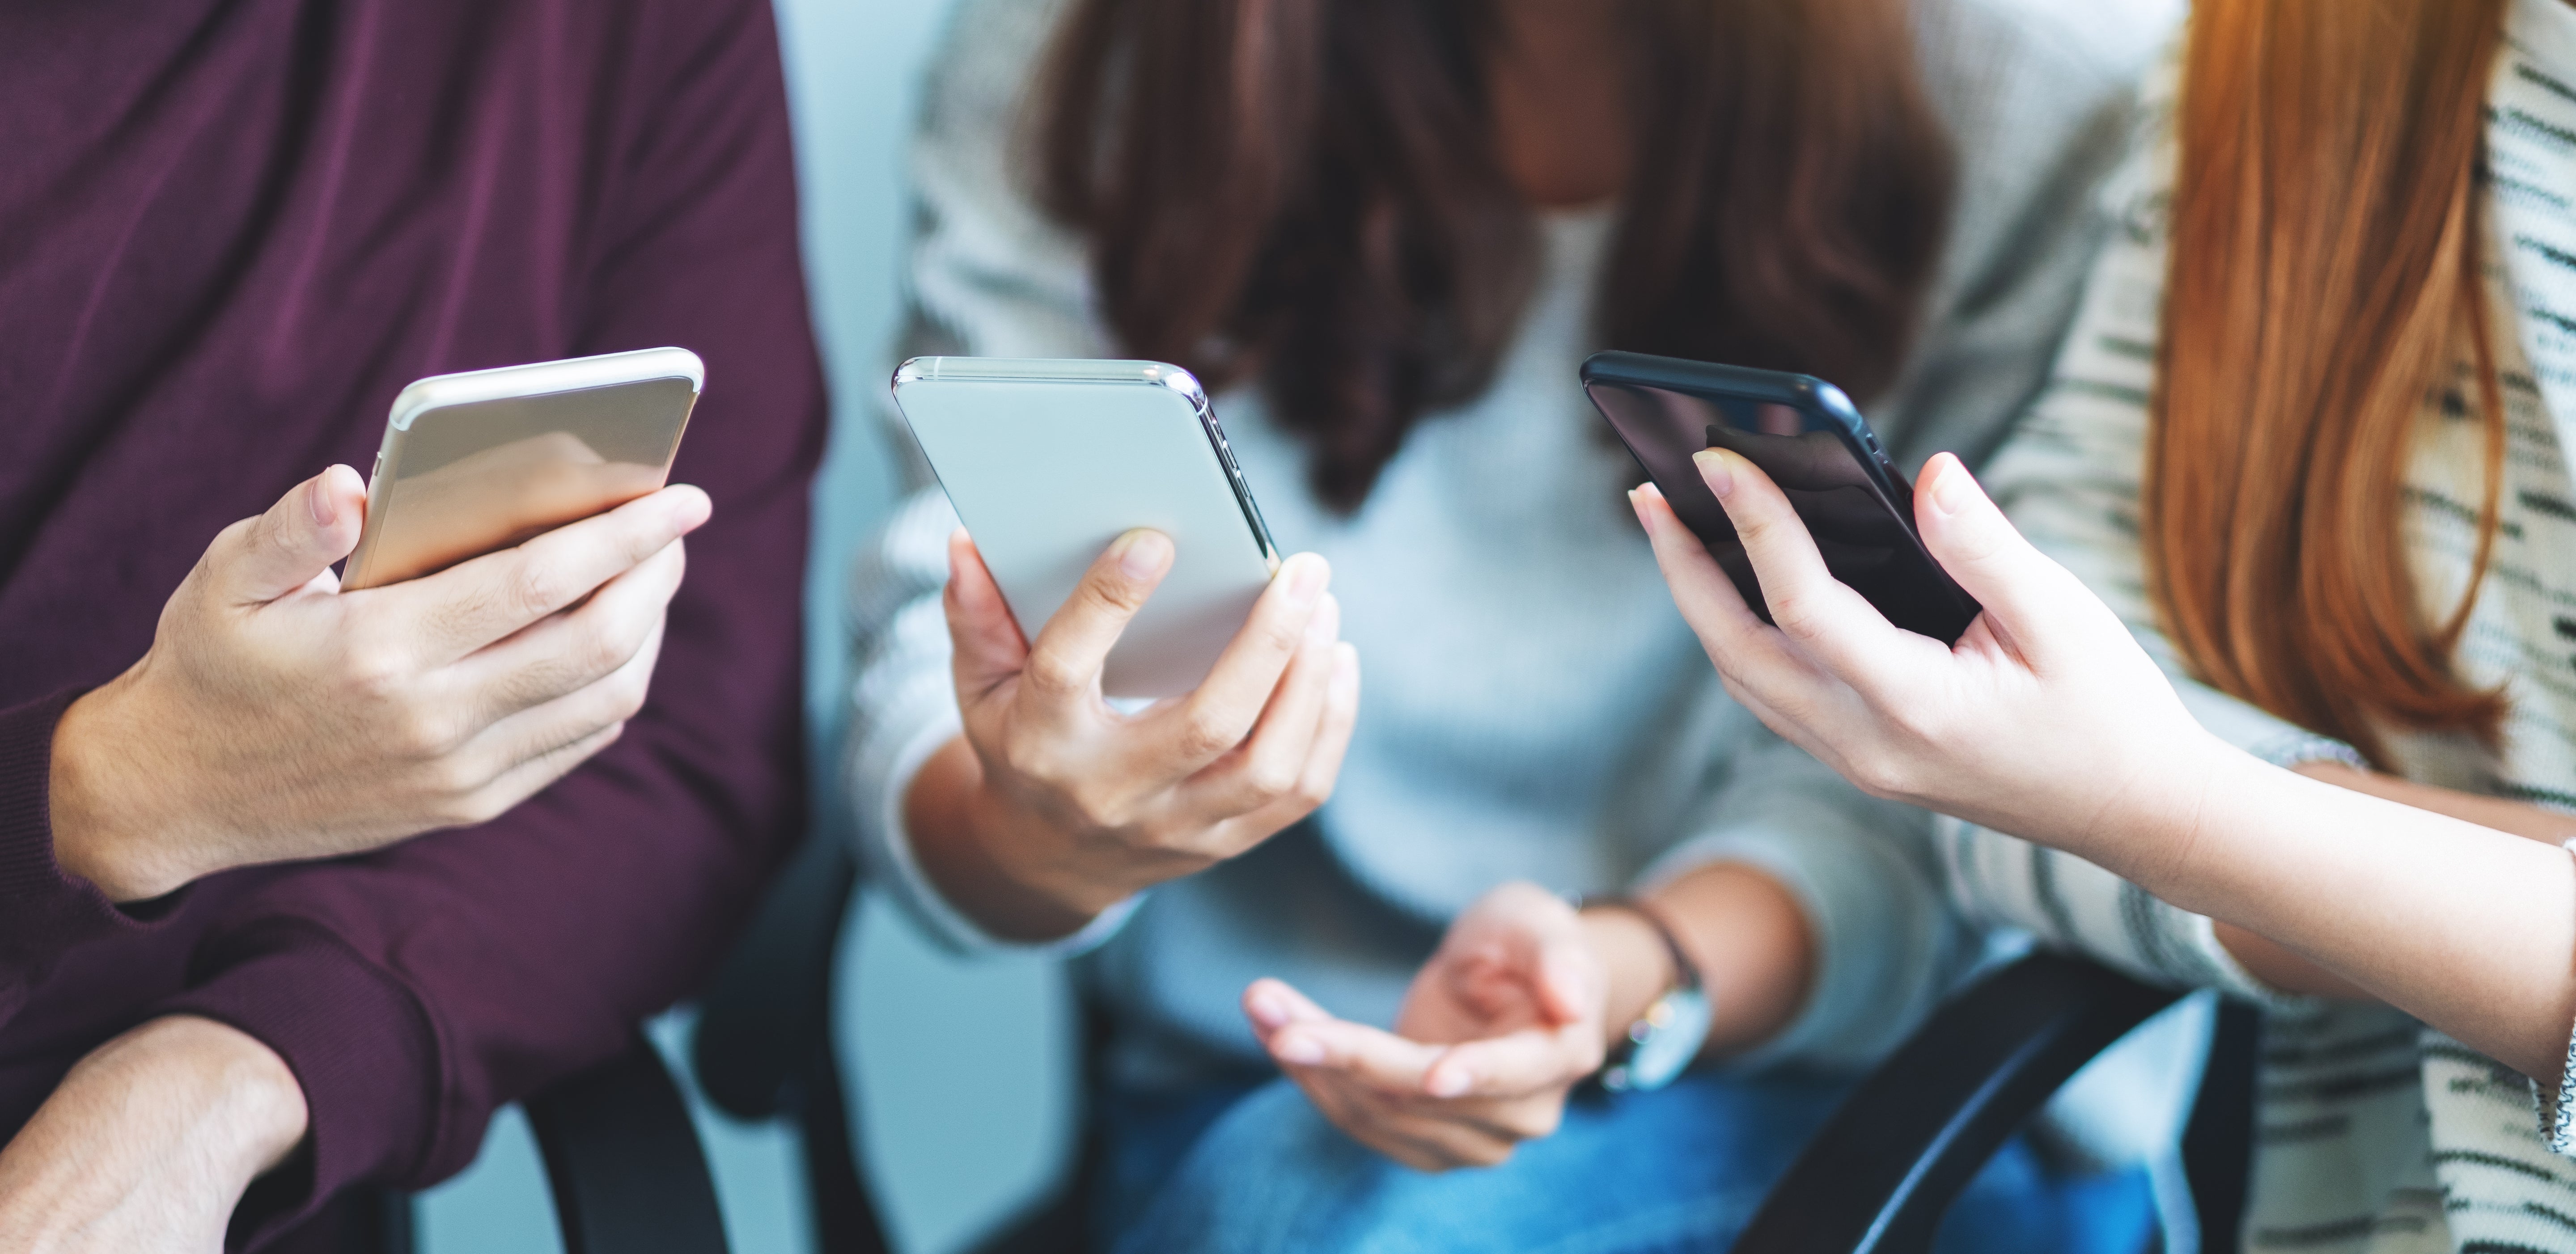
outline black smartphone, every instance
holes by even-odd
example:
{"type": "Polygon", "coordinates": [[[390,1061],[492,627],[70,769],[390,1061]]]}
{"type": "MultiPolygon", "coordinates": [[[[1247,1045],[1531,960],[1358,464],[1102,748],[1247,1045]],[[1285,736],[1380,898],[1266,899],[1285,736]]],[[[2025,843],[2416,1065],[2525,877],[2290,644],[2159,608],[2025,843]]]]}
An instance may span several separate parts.
{"type": "Polygon", "coordinates": [[[1732,523],[1690,459],[1705,448],[1725,447],[1755,464],[1780,486],[1810,530],[1830,570],[1900,628],[1954,644],[1982,609],[1927,553],[1914,526],[1912,490],[1846,395],[1835,386],[1809,376],[1616,351],[1597,353],[1584,362],[1579,375],[1589,398],[1683,521],[1691,528],[1764,621],[1771,621],[1768,607],[1732,523]]]}

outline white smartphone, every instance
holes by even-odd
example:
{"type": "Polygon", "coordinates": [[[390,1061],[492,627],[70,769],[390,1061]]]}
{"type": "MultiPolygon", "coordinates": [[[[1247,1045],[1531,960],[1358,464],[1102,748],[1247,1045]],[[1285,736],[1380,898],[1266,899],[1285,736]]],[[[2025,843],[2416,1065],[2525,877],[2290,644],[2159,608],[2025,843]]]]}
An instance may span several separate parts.
{"type": "Polygon", "coordinates": [[[417,578],[661,489],[704,381],[703,363],[688,349],[659,348],[430,377],[412,383],[396,398],[370,480],[366,521],[340,586],[352,590],[417,578]]]}
{"type": "Polygon", "coordinates": [[[1280,564],[1275,548],[1199,382],[1179,367],[1146,361],[923,357],[904,362],[893,378],[894,399],[1026,635],[1034,639],[1110,543],[1130,529],[1151,528],[1170,537],[1177,549],[1172,570],[1107,657],[1102,681],[1106,696],[1153,699],[1191,691],[1206,677],[1280,564]]]}

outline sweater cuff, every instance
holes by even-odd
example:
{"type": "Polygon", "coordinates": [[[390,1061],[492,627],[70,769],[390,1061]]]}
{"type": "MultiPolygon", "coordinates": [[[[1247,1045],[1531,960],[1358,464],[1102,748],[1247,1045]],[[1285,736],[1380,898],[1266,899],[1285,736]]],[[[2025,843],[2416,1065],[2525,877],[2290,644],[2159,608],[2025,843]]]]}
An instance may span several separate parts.
{"type": "Polygon", "coordinates": [[[294,1073],[309,1108],[306,1150],[248,1195],[232,1226],[233,1241],[248,1248],[312,1216],[339,1191],[359,1182],[398,1182],[411,1178],[425,1158],[440,1100],[440,1052],[428,1014],[409,990],[325,930],[299,921],[272,920],[209,941],[193,956],[191,987],[154,1005],[146,1017],[190,1014],[234,1026],[272,1048],[294,1073]]]}
{"type": "Polygon", "coordinates": [[[35,701],[0,710],[0,988],[40,978],[56,956],[82,941],[146,926],[143,921],[120,910],[92,885],[64,872],[55,856],[50,804],[53,741],[58,724],[69,705],[87,690],[64,691],[35,701]]]}

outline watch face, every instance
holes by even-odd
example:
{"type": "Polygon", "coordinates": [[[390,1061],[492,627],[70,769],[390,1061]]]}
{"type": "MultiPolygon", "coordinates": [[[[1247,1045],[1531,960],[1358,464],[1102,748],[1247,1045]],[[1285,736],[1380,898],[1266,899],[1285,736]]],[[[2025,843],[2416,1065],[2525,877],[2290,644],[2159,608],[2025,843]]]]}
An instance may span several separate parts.
{"type": "Polygon", "coordinates": [[[1713,1011],[1705,992],[1695,987],[1675,990],[1658,999],[1628,1033],[1634,1046],[1623,1060],[1604,1072],[1603,1085],[1616,1091],[1638,1091],[1662,1088],[1680,1076],[1697,1056],[1708,1035],[1713,1011]]]}

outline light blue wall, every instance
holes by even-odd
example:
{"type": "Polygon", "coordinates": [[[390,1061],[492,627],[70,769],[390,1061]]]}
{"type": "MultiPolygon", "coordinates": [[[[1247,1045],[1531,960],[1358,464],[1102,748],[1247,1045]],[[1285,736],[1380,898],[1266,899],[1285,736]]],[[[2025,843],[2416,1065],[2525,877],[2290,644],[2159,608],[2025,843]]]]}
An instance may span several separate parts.
{"type": "MultiPolygon", "coordinates": [[[[1054,972],[1031,963],[956,964],[930,952],[887,910],[865,906],[843,949],[840,1038],[862,1124],[880,1202],[901,1250],[913,1254],[952,1252],[1025,1201],[1057,1172],[1069,1128],[1063,1063],[1068,1006],[1054,972]]],[[[835,391],[835,440],[821,478],[808,618],[812,713],[825,743],[836,723],[845,667],[840,651],[840,577],[858,540],[884,513],[891,487],[873,405],[892,365],[887,350],[898,319],[898,246],[906,224],[900,158],[922,68],[951,0],[778,0],[803,177],[804,241],[817,323],[835,391]]],[[[431,1254],[545,1254],[559,1249],[533,1145],[515,1110],[497,1124],[476,1167],[422,1200],[423,1238],[431,1254]]],[[[792,1142],[779,1128],[734,1125],[701,1109],[700,1130],[709,1143],[735,1249],[742,1254],[810,1250],[792,1142]]],[[[675,1058],[686,1044],[684,1016],[656,1024],[656,1037],[675,1058]]]]}

